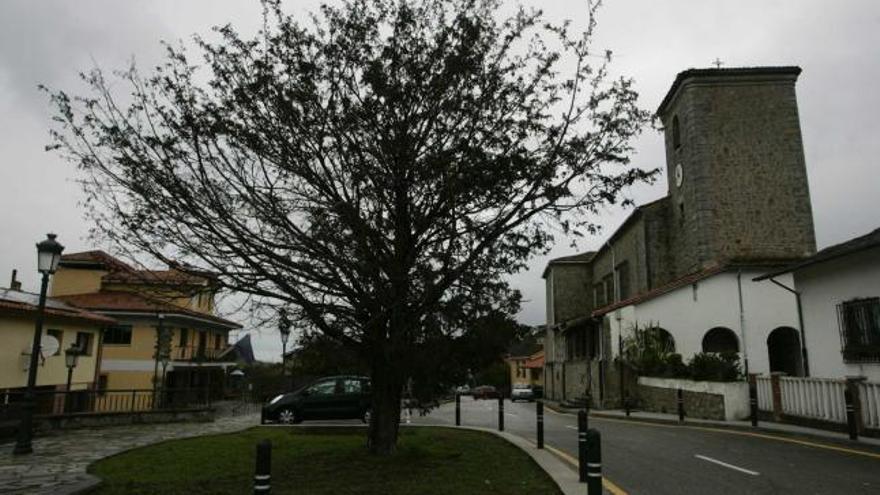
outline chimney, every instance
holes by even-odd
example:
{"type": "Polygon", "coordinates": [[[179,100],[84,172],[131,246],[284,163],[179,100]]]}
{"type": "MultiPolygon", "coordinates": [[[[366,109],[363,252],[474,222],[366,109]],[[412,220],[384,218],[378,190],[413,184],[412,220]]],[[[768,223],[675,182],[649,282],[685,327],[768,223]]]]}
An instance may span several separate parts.
{"type": "Polygon", "coordinates": [[[17,270],[13,268],[10,284],[10,288],[11,290],[20,291],[21,289],[21,282],[17,280],[17,270]]]}

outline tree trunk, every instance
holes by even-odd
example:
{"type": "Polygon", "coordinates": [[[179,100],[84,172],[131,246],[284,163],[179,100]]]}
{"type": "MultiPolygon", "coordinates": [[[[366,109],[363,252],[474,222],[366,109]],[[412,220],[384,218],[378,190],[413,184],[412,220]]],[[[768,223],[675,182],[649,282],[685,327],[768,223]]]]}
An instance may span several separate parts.
{"type": "Polygon", "coordinates": [[[396,451],[401,407],[401,382],[388,362],[374,365],[372,373],[372,409],[368,437],[368,447],[371,453],[378,455],[391,455],[396,451]]]}

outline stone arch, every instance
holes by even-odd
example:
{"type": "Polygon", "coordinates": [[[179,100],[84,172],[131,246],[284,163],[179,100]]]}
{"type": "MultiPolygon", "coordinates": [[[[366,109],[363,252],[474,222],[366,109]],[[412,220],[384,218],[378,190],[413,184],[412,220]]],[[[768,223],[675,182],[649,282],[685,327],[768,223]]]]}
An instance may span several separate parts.
{"type": "Polygon", "coordinates": [[[767,343],[770,372],[783,372],[791,376],[803,376],[803,370],[800,338],[798,332],[794,328],[788,327],[778,327],[771,332],[767,339],[767,343]]]}
{"type": "Polygon", "coordinates": [[[731,329],[724,327],[714,327],[706,332],[702,340],[702,351],[705,353],[739,352],[739,344],[737,336],[731,329]]]}

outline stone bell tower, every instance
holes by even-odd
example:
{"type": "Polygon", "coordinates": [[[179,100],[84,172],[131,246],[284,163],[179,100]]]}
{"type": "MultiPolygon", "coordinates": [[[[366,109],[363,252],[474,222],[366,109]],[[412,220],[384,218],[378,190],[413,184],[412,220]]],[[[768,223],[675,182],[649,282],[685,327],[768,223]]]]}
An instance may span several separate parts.
{"type": "Polygon", "coordinates": [[[798,67],[758,67],[754,68],[692,69],[679,73],[657,111],[665,130],[666,158],[669,188],[668,238],[672,271],[678,276],[718,263],[730,261],[753,262],[784,262],[810,255],[816,251],[811,206],[794,84],[802,70],[798,67]]]}

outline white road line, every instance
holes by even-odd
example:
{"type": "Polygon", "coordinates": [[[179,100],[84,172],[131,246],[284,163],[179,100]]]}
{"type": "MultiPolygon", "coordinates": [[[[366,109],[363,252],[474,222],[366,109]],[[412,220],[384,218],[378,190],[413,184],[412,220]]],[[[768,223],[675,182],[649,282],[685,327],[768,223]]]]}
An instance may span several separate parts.
{"type": "Polygon", "coordinates": [[[505,413],[505,415],[515,417],[517,417],[517,414],[511,413],[505,413]]]}
{"type": "Polygon", "coordinates": [[[565,427],[570,429],[577,430],[578,428],[577,426],[565,425],[565,427]]]}
{"type": "Polygon", "coordinates": [[[701,455],[695,455],[695,457],[703,460],[723,466],[728,468],[748,474],[753,476],[757,476],[761,473],[754,471],[749,470],[715,459],[701,455]]]}

